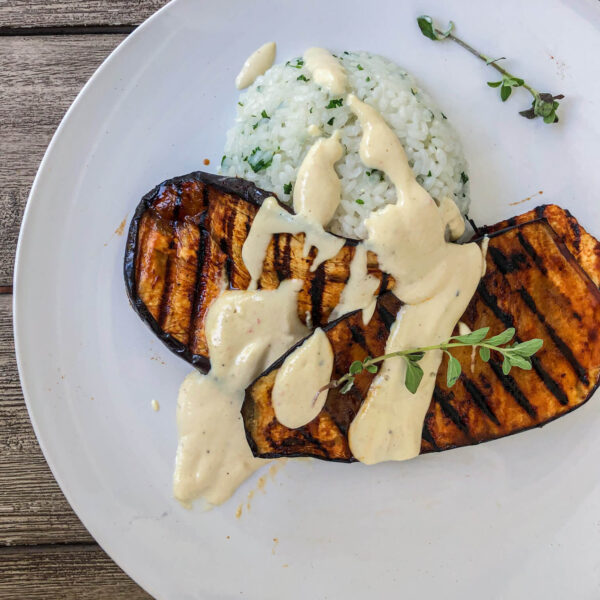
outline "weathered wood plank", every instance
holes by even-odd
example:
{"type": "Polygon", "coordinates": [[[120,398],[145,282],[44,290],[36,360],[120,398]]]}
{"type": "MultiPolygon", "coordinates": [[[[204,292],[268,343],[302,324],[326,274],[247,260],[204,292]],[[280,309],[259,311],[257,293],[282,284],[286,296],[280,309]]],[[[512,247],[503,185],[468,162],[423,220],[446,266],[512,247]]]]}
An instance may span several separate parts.
{"type": "Polygon", "coordinates": [[[12,264],[22,215],[31,184],[45,150],[62,117],[80,89],[104,59],[126,36],[122,35],[83,36],[0,37],[0,121],[2,128],[0,145],[0,287],[12,284],[12,264]]]}
{"type": "Polygon", "coordinates": [[[138,600],[152,598],[139,587],[96,545],[76,545],[74,546],[0,548],[0,597],[4,600],[45,600],[50,599],[73,600],[97,600],[102,599],[121,600],[138,600]]]}
{"type": "Polygon", "coordinates": [[[43,457],[31,425],[21,392],[14,353],[12,326],[12,295],[0,295],[0,545],[81,542],[90,542],[94,540],[73,512],[56,483],[43,457]]]}
{"type": "Polygon", "coordinates": [[[168,0],[14,0],[3,0],[0,4],[0,27],[5,28],[13,27],[18,28],[93,26],[117,26],[138,25],[165,4],[168,0]]]}

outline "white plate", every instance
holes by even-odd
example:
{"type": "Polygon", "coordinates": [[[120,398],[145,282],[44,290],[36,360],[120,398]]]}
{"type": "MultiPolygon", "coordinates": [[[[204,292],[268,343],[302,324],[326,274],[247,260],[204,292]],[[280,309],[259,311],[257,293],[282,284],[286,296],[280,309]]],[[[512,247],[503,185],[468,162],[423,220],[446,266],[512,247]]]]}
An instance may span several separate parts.
{"type": "Polygon", "coordinates": [[[530,103],[523,89],[503,105],[486,83],[495,73],[451,43],[433,43],[420,35],[414,19],[423,9],[419,2],[383,1],[178,0],[149,20],[121,45],[91,79],[62,123],[44,159],[31,194],[21,233],[15,276],[15,327],[20,373],[30,413],[47,460],[73,508],[102,546],[134,579],[158,598],[337,598],[390,597],[597,598],[600,587],[599,398],[545,428],[492,443],[421,458],[405,464],[385,464],[374,467],[290,461],[236,519],[236,508],[257,485],[255,478],[242,487],[230,502],[210,512],[184,510],[171,497],[171,478],[176,441],[175,400],[179,383],[190,368],[162,346],[128,306],[122,278],[123,237],[113,232],[131,215],[141,195],[163,179],[201,168],[206,156],[216,168],[235,106],[234,76],[248,53],[267,40],[277,40],[279,61],[298,55],[309,45],[369,50],[390,56],[415,73],[462,134],[472,179],[473,218],[490,223],[541,202],[556,202],[570,209],[596,236],[600,234],[598,146],[600,105],[599,8],[595,1],[562,3],[555,0],[485,2],[429,3],[429,10],[441,20],[454,19],[462,36],[493,56],[507,55],[507,65],[547,91],[566,93],[559,126],[527,121],[516,114],[530,103]],[[519,207],[508,205],[540,191],[544,194],[519,207]],[[160,413],[151,411],[151,399],[161,402],[160,413]]]}

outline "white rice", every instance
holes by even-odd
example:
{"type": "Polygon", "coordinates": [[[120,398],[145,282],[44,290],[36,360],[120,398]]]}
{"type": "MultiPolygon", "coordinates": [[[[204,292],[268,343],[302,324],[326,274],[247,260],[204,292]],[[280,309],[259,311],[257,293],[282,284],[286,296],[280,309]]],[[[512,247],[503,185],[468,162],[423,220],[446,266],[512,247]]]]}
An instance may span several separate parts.
{"type": "MultiPolygon", "coordinates": [[[[319,127],[320,135],[329,136],[338,128],[346,153],[336,166],[342,185],[342,201],[329,228],[336,233],[350,237],[364,238],[366,233],[362,221],[371,211],[396,200],[395,190],[387,177],[378,171],[373,172],[364,166],[358,154],[362,132],[357,120],[342,97],[342,106],[327,108],[330,104],[339,104],[339,100],[313,82],[301,59],[295,59],[284,64],[275,65],[256,81],[239,99],[235,123],[228,133],[221,169],[222,174],[242,177],[275,194],[284,202],[291,203],[291,188],[304,155],[317,138],[310,135],[309,126],[319,127]],[[272,159],[269,167],[261,168],[260,161],[267,163],[272,159]]],[[[418,180],[438,202],[447,195],[454,200],[464,215],[470,203],[467,165],[457,136],[445,116],[426,93],[419,89],[414,79],[396,64],[380,56],[362,52],[344,53],[338,56],[347,71],[350,88],[357,97],[376,108],[399,137],[418,180]]]]}

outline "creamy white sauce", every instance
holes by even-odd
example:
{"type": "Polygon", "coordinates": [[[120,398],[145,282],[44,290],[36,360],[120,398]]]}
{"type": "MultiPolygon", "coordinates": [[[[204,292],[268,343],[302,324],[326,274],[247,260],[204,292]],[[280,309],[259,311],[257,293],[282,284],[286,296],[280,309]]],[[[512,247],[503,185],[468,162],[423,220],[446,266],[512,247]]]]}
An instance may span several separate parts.
{"type": "Polygon", "coordinates": [[[367,325],[373,315],[376,305],[376,298],[375,294],[379,286],[379,280],[375,277],[368,274],[367,265],[367,251],[363,243],[359,243],[356,247],[354,256],[350,265],[350,277],[346,283],[342,291],[339,302],[330,315],[329,323],[345,314],[359,309],[363,309],[363,324],[367,325]]]}
{"type": "Polygon", "coordinates": [[[285,426],[294,429],[305,425],[313,420],[321,412],[327,397],[327,391],[321,392],[315,402],[315,391],[328,384],[332,373],[334,357],[330,342],[321,328],[317,328],[311,336],[287,357],[277,374],[272,392],[272,403],[277,420],[285,426]]]}
{"type": "Polygon", "coordinates": [[[306,50],[303,56],[305,62],[305,66],[310,73],[314,81],[319,85],[335,95],[340,95],[345,93],[348,84],[346,71],[340,62],[327,50],[323,48],[313,47],[306,50]]]}
{"type": "MultiPolygon", "coordinates": [[[[398,198],[396,204],[387,206],[371,215],[365,222],[368,233],[366,247],[377,254],[380,267],[395,278],[395,294],[405,302],[391,331],[386,346],[386,353],[427,345],[434,345],[449,337],[474,293],[481,274],[481,253],[476,244],[458,245],[445,242],[445,224],[435,202],[418,183],[409,165],[401,143],[376,110],[350,94],[347,102],[359,119],[363,132],[360,148],[361,159],[366,166],[384,171],[395,185],[398,198]]],[[[368,464],[389,460],[405,460],[419,455],[423,421],[430,402],[441,357],[441,351],[429,351],[420,362],[425,375],[415,395],[404,386],[405,362],[395,357],[384,362],[349,430],[350,449],[357,459],[368,464]]]]}
{"type": "Polygon", "coordinates": [[[307,129],[307,133],[312,137],[316,137],[320,136],[321,132],[320,128],[316,125],[315,124],[311,124],[307,129]]]}
{"type": "Polygon", "coordinates": [[[275,42],[270,42],[265,44],[252,53],[245,62],[235,80],[237,89],[243,89],[251,85],[257,77],[265,73],[273,64],[276,53],[276,46],[275,42]]]}
{"type": "Polygon", "coordinates": [[[344,239],[335,236],[324,231],[323,226],[300,215],[291,214],[281,207],[274,198],[267,198],[262,204],[254,219],[249,233],[242,248],[242,259],[251,276],[250,290],[256,289],[261,273],[268,246],[273,234],[278,233],[305,234],[304,251],[304,256],[308,256],[311,247],[317,248],[317,254],[310,267],[310,271],[315,271],[321,263],[337,255],[344,244],[344,239]]]}
{"type": "Polygon", "coordinates": [[[340,138],[339,131],[335,131],[330,138],[321,138],[314,143],[307,153],[298,171],[293,193],[293,203],[294,211],[307,219],[324,227],[329,223],[339,205],[341,198],[341,182],[334,168],[335,163],[343,156],[343,148],[339,140],[340,138]]]}
{"type": "Polygon", "coordinates": [[[481,250],[483,263],[482,268],[482,277],[485,275],[487,266],[486,261],[487,253],[490,239],[488,236],[484,236],[484,237],[481,243],[481,250]]]}
{"type": "Polygon", "coordinates": [[[458,324],[458,331],[460,336],[468,335],[468,334],[472,332],[472,331],[469,326],[464,323],[464,322],[460,321],[458,324]]]}
{"type": "Polygon", "coordinates": [[[177,419],[179,438],[174,479],[174,496],[186,505],[199,496],[212,505],[220,504],[229,498],[237,488],[249,475],[266,462],[253,456],[246,439],[240,410],[246,386],[271,363],[308,332],[297,317],[297,295],[302,286],[302,281],[286,280],[277,290],[248,292],[242,291],[227,291],[217,298],[208,311],[206,323],[207,340],[211,359],[211,372],[205,376],[195,372],[185,379],[180,390],[177,406],[177,419]]]}
{"type": "Polygon", "coordinates": [[[447,236],[450,241],[454,241],[460,238],[465,233],[465,222],[455,202],[450,198],[446,196],[440,201],[439,209],[442,215],[442,220],[444,223],[447,236]]]}

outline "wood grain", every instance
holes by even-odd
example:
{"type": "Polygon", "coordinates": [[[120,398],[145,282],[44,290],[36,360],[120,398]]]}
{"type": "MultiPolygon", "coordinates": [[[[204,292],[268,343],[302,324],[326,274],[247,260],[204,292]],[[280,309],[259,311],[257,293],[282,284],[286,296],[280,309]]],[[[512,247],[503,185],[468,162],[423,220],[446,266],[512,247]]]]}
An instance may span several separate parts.
{"type": "Polygon", "coordinates": [[[70,542],[91,542],[93,539],[73,512],[56,483],[43,457],[31,425],[21,392],[14,353],[12,326],[12,295],[0,295],[0,545],[61,543],[70,542]]]}
{"type": "Polygon", "coordinates": [[[125,26],[138,25],[165,4],[168,0],[56,0],[52,1],[44,0],[3,0],[0,4],[0,28],[6,28],[33,29],[43,27],[106,26],[125,26]]]}
{"type": "Polygon", "coordinates": [[[105,58],[126,36],[122,35],[99,36],[79,35],[78,36],[0,37],[0,121],[2,128],[0,139],[0,236],[0,286],[9,286],[12,282],[13,259],[21,220],[31,184],[49,141],[67,109],[81,88],[105,58]]]}
{"type": "Polygon", "coordinates": [[[67,547],[11,548],[0,549],[0,597],[4,600],[99,600],[103,599],[118,600],[138,600],[151,598],[122,571],[112,561],[97,545],[76,545],[67,547]]]}

